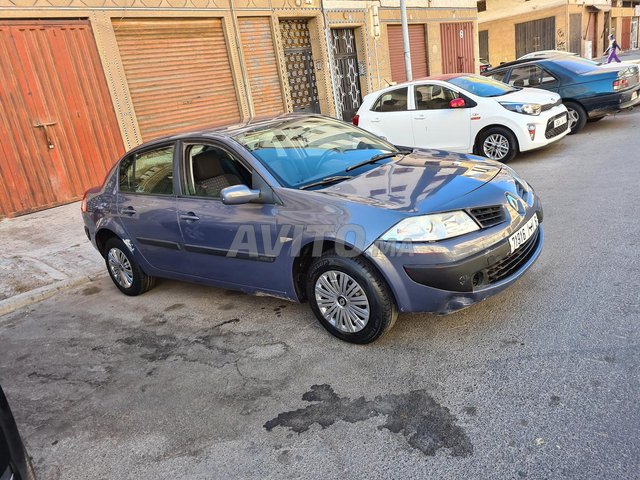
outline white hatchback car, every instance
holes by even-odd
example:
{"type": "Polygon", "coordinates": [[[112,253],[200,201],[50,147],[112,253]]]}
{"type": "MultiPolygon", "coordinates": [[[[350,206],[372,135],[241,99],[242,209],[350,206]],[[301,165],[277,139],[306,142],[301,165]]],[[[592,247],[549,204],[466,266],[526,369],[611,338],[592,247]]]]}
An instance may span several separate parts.
{"type": "Polygon", "coordinates": [[[503,162],[511,160],[518,152],[539,148],[559,140],[568,134],[567,110],[558,94],[539,89],[514,87],[492,79],[472,74],[449,74],[436,77],[430,77],[389,87],[367,95],[353,120],[354,124],[379,136],[398,146],[421,148],[430,148],[465,153],[474,153],[503,162]]]}

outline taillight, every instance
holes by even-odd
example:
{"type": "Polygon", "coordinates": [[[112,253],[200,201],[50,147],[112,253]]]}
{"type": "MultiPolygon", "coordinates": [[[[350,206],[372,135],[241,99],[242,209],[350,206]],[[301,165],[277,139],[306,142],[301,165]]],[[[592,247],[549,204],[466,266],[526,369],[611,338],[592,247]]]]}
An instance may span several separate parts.
{"type": "Polygon", "coordinates": [[[83,197],[81,205],[81,212],[86,213],[87,211],[87,199],[86,201],[87,192],[85,192],[83,196],[83,197]]]}
{"type": "Polygon", "coordinates": [[[616,79],[613,83],[613,89],[616,90],[627,88],[629,84],[628,85],[628,80],[625,78],[618,78],[620,79],[616,79]]]}
{"type": "Polygon", "coordinates": [[[356,114],[352,119],[352,123],[356,126],[360,125],[359,124],[359,115],[356,114]]]}

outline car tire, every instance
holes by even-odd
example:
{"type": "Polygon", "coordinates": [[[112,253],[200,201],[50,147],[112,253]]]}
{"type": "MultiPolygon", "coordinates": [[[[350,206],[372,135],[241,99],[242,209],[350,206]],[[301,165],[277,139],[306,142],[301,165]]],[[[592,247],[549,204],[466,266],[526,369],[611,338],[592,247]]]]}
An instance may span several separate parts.
{"type": "Polygon", "coordinates": [[[344,341],[357,344],[366,344],[372,342],[391,329],[397,318],[398,313],[396,304],[392,294],[384,279],[363,257],[350,257],[342,256],[332,249],[313,261],[307,273],[306,291],[312,311],[326,330],[336,337],[344,341]]]}
{"type": "Polygon", "coordinates": [[[574,134],[580,131],[585,125],[587,121],[587,115],[583,107],[575,102],[566,102],[564,104],[568,110],[568,114],[569,126],[570,130],[569,135],[574,134]]]}
{"type": "Polygon", "coordinates": [[[147,291],[153,287],[155,283],[154,277],[148,276],[140,267],[133,256],[130,250],[123,241],[115,236],[107,241],[105,246],[104,255],[107,270],[112,280],[118,289],[125,294],[131,296],[139,295],[147,291]]]}
{"type": "Polygon", "coordinates": [[[479,155],[495,160],[506,163],[514,158],[518,151],[518,145],[516,137],[509,129],[502,127],[491,127],[480,134],[477,139],[476,150],[479,155]]]}

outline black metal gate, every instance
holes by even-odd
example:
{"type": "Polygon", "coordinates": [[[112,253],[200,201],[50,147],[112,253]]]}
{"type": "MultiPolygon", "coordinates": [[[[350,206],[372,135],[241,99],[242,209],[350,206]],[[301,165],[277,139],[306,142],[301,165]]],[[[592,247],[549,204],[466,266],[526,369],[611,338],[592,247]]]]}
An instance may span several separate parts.
{"type": "Polygon", "coordinates": [[[479,51],[480,59],[484,60],[490,63],[489,55],[488,34],[488,30],[479,31],[479,51]]]}
{"type": "Polygon", "coordinates": [[[549,17],[522,23],[515,24],[516,44],[516,59],[528,53],[543,50],[552,50],[556,48],[555,35],[555,17],[549,17]]]}
{"type": "Polygon", "coordinates": [[[315,74],[315,69],[311,46],[307,20],[303,19],[288,19],[280,21],[280,28],[290,91],[294,111],[314,113],[320,113],[315,74]]]}
{"type": "Polygon", "coordinates": [[[336,87],[337,91],[337,108],[341,115],[343,120],[350,121],[356,113],[362,101],[359,78],[359,69],[358,64],[354,29],[349,28],[331,29],[332,41],[332,48],[335,66],[335,74],[337,77],[336,87]]]}

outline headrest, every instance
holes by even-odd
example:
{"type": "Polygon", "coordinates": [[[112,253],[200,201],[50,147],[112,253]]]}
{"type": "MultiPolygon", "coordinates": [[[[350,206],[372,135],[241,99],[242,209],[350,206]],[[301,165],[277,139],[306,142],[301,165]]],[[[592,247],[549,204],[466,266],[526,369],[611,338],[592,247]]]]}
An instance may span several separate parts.
{"type": "Polygon", "coordinates": [[[219,176],[224,174],[221,163],[219,154],[213,150],[210,150],[199,153],[192,157],[193,172],[195,181],[199,181],[219,176]]]}

